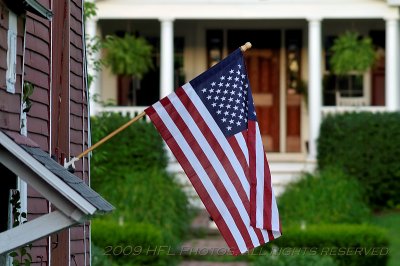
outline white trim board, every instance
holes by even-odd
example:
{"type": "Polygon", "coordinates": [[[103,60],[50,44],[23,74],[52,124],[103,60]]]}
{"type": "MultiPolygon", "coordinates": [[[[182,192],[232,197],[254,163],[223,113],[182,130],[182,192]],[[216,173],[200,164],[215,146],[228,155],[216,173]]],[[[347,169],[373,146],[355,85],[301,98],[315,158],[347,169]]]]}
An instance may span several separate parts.
{"type": "Polygon", "coordinates": [[[84,213],[88,215],[92,215],[96,212],[97,208],[95,207],[82,196],[75,191],[57,176],[51,172],[43,165],[37,161],[27,152],[3,133],[4,132],[0,132],[0,143],[5,149],[0,148],[0,161],[7,167],[35,189],[62,211],[61,206],[66,205],[73,205],[78,208],[84,213]]]}
{"type": "Polygon", "coordinates": [[[56,210],[56,211],[50,213],[33,220],[1,233],[0,234],[0,254],[6,253],[26,244],[26,243],[30,243],[45,236],[49,235],[71,226],[77,223],[77,221],[68,217],[60,211],[56,210]]]}

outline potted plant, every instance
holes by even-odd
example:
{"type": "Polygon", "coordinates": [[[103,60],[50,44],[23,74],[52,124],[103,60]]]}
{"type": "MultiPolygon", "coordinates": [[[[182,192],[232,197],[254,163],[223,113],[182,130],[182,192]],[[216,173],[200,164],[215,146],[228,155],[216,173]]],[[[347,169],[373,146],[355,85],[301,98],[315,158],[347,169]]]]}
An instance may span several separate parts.
{"type": "Polygon", "coordinates": [[[339,77],[336,80],[336,88],[339,82],[343,84],[347,83],[346,87],[351,90],[352,89],[354,80],[362,80],[362,76],[374,63],[376,59],[376,55],[371,38],[367,37],[362,37],[356,32],[347,31],[335,39],[333,46],[331,48],[332,56],[330,60],[331,69],[333,73],[339,77]],[[347,82],[342,83],[344,77],[347,82]]]}
{"type": "MultiPolygon", "coordinates": [[[[126,33],[124,37],[120,37],[112,35],[106,37],[102,46],[105,50],[105,53],[102,61],[105,66],[110,68],[112,73],[116,75],[128,77],[133,80],[134,78],[140,80],[152,67],[152,46],[143,38],[134,36],[126,33]]],[[[135,91],[132,91],[133,104],[135,104],[135,91]]]]}

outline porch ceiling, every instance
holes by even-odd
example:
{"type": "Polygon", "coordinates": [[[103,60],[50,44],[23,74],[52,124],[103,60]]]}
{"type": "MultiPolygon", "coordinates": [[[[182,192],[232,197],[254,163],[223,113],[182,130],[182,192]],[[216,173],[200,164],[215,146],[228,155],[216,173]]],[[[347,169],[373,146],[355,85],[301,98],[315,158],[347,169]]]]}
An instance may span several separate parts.
{"type": "Polygon", "coordinates": [[[399,15],[398,8],[388,5],[386,1],[371,0],[350,0],[346,1],[340,0],[333,1],[329,0],[323,1],[297,0],[275,1],[277,0],[263,1],[210,1],[158,1],[128,1],[129,0],[112,1],[107,1],[97,2],[98,12],[98,19],[331,19],[382,18],[386,19],[393,18],[398,19],[399,15]]]}

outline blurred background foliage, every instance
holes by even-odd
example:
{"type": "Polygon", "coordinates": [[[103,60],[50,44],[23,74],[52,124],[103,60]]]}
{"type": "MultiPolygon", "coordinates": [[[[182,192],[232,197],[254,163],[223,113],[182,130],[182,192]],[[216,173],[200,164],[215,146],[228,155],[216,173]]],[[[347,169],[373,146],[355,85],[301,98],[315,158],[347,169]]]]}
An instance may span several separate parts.
{"type": "Polygon", "coordinates": [[[369,218],[370,210],[365,200],[364,191],[362,187],[356,179],[350,177],[337,168],[331,167],[315,174],[305,173],[298,182],[289,184],[284,193],[279,197],[278,206],[280,213],[280,218],[284,228],[286,224],[291,225],[295,224],[299,225],[333,223],[361,223],[369,218]]]}
{"type": "MultiPolygon", "coordinates": [[[[164,143],[153,125],[140,120],[132,125],[105,144],[93,151],[91,162],[91,179],[92,187],[102,195],[117,208],[112,214],[93,221],[93,228],[92,237],[94,245],[104,252],[104,248],[110,245],[135,245],[139,246],[162,245],[177,248],[184,239],[188,231],[193,212],[190,207],[187,197],[173,175],[166,171],[168,159],[164,149],[164,143]]],[[[129,120],[129,118],[117,114],[103,114],[91,119],[93,144],[129,120]]],[[[151,259],[143,254],[127,260],[126,256],[110,256],[109,258],[119,265],[170,265],[175,263],[176,257],[161,255],[151,259]]]]}

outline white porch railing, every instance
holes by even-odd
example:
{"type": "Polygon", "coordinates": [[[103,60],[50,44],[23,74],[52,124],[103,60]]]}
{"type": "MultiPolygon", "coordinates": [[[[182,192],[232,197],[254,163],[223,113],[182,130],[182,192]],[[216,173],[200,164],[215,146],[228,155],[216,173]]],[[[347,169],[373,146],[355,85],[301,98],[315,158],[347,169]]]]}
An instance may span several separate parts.
{"type": "MultiPolygon", "coordinates": [[[[144,111],[147,107],[143,106],[107,106],[103,107],[100,107],[98,111],[100,113],[107,112],[114,113],[118,113],[122,115],[123,116],[128,116],[131,118],[132,118],[138,115],[144,111]]],[[[150,120],[148,116],[145,116],[144,119],[148,122],[150,122],[150,120]]]]}
{"type": "MultiPolygon", "coordinates": [[[[384,106],[325,106],[321,108],[323,118],[325,116],[335,114],[349,112],[372,112],[374,113],[387,111],[387,108],[384,106]]],[[[124,116],[128,116],[132,118],[143,112],[147,107],[143,106],[107,106],[105,107],[100,107],[98,112],[102,113],[103,112],[107,112],[118,113],[124,116]]],[[[149,122],[149,119],[146,115],[145,120],[149,122]]]]}
{"type": "Polygon", "coordinates": [[[375,113],[388,111],[386,110],[388,109],[384,106],[325,106],[321,108],[322,113],[322,117],[326,117],[328,115],[339,114],[349,112],[371,112],[375,113]]]}
{"type": "MultiPolygon", "coordinates": [[[[281,194],[284,190],[287,184],[296,180],[300,177],[300,173],[304,171],[313,171],[315,167],[315,164],[310,162],[299,160],[301,161],[289,161],[283,158],[275,160],[271,160],[271,156],[269,162],[271,173],[273,186],[277,195],[281,194]]],[[[199,208],[204,208],[204,207],[181,167],[169,149],[167,149],[169,160],[168,170],[175,174],[184,191],[186,192],[192,205],[199,208]]],[[[348,112],[383,112],[387,110],[386,107],[356,106],[334,106],[330,107],[322,107],[322,117],[326,117],[327,115],[348,112]]],[[[128,116],[132,118],[143,112],[147,108],[143,106],[108,106],[99,108],[98,113],[106,112],[119,113],[124,116],[128,116]]],[[[149,118],[145,116],[145,121],[150,122],[149,118]]]]}

